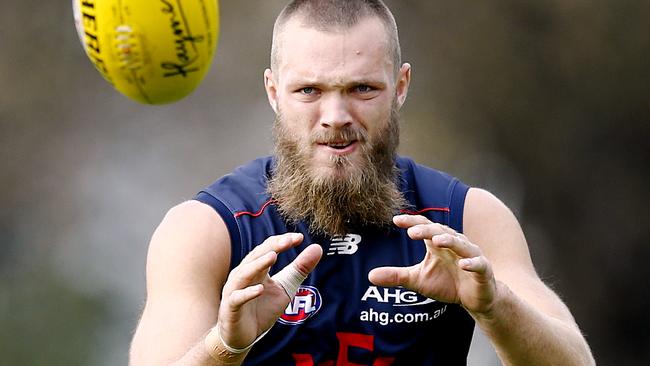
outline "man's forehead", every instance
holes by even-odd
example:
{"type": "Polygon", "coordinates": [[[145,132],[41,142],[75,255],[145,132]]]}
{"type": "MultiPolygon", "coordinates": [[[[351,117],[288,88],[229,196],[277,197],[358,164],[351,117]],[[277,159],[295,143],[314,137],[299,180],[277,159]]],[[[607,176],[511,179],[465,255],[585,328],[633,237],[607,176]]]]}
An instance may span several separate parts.
{"type": "Polygon", "coordinates": [[[371,74],[375,73],[377,68],[392,68],[393,61],[390,55],[390,46],[386,30],[380,20],[370,17],[361,20],[354,26],[345,28],[319,29],[312,27],[306,19],[297,17],[288,21],[283,27],[276,40],[278,48],[278,65],[280,70],[289,68],[295,71],[313,72],[319,68],[329,68],[346,67],[354,69],[357,65],[356,73],[371,74]]]}
{"type": "Polygon", "coordinates": [[[371,38],[373,44],[380,45],[388,49],[389,44],[388,33],[383,23],[376,17],[367,16],[361,19],[354,25],[349,27],[336,25],[326,26],[315,24],[308,18],[304,16],[296,15],[290,19],[281,27],[277,41],[290,44],[294,42],[319,36],[328,35],[333,37],[344,35],[365,35],[371,38]]]}

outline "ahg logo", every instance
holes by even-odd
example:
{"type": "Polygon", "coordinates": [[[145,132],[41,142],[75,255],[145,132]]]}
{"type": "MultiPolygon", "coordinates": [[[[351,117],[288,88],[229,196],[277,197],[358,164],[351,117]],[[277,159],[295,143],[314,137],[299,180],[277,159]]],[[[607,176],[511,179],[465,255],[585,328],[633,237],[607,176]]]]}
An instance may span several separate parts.
{"type": "Polygon", "coordinates": [[[359,247],[358,246],[362,239],[360,235],[354,234],[347,234],[344,236],[337,236],[333,237],[329,247],[327,255],[342,254],[347,255],[351,255],[357,252],[359,247]]]}
{"type": "Polygon", "coordinates": [[[285,311],[278,320],[281,324],[294,325],[301,324],[314,315],[320,310],[322,303],[322,299],[320,293],[315,287],[309,286],[301,286],[296,293],[296,295],[293,300],[289,303],[285,311]]]}
{"type": "Polygon", "coordinates": [[[376,286],[369,286],[362,298],[361,301],[368,301],[371,299],[380,303],[392,303],[392,306],[414,306],[423,305],[435,302],[435,300],[425,297],[414,292],[400,287],[394,288],[380,288],[376,286]]]}

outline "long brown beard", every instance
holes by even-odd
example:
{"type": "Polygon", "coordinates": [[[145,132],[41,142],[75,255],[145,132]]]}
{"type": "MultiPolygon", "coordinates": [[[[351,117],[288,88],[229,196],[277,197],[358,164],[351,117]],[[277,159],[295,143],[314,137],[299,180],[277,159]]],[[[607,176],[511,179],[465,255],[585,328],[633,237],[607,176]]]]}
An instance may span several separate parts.
{"type": "Polygon", "coordinates": [[[331,131],[321,131],[310,137],[309,141],[302,142],[284,127],[281,112],[276,118],[274,128],[276,156],[276,165],[268,185],[268,191],[277,204],[280,214],[291,223],[295,224],[306,220],[312,233],[334,236],[342,235],[363,227],[387,227],[391,225],[392,217],[402,208],[406,207],[406,202],[399,190],[397,184],[398,171],[395,165],[396,151],[399,140],[399,126],[397,110],[393,108],[389,121],[384,123],[385,127],[377,132],[376,136],[370,136],[363,130],[347,127],[331,131]],[[316,141],[338,141],[358,140],[361,148],[361,163],[355,164],[346,156],[332,156],[332,174],[315,175],[311,166],[311,153],[316,141]]]}

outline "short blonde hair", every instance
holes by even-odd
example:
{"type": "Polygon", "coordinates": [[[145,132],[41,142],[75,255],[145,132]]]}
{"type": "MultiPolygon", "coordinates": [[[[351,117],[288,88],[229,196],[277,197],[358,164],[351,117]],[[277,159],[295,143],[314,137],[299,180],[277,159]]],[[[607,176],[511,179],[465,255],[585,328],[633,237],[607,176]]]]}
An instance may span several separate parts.
{"type": "Polygon", "coordinates": [[[389,44],[389,50],[396,76],[401,64],[401,51],[397,27],[394,16],[385,4],[380,0],[294,0],[283,9],[275,21],[271,51],[271,69],[276,72],[279,61],[279,36],[285,24],[294,17],[301,16],[314,28],[320,31],[329,31],[341,29],[348,29],[359,23],[363,19],[370,17],[376,17],[384,24],[389,44]]]}

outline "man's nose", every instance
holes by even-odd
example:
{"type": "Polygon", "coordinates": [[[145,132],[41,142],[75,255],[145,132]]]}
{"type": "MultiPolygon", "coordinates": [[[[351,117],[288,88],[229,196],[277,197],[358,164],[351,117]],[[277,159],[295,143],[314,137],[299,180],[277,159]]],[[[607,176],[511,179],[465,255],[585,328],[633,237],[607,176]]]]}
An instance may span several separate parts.
{"type": "Polygon", "coordinates": [[[325,128],[334,128],[336,129],[346,127],[353,124],[353,120],[349,104],[344,95],[337,93],[332,93],[321,100],[321,118],[320,125],[325,128]]]}

